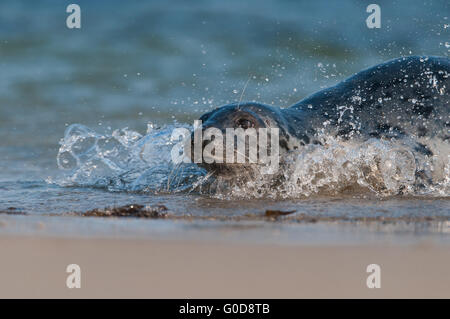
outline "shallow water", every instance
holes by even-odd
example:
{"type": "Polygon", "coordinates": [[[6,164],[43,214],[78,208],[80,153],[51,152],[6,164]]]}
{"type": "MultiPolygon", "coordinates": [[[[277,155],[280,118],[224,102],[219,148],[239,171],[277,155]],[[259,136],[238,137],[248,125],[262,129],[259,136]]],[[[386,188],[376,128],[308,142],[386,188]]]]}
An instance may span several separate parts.
{"type": "MultiPolygon", "coordinates": [[[[408,187],[408,170],[404,171],[401,179],[383,181],[394,191],[382,193],[370,186],[350,195],[339,190],[328,196],[303,187],[276,192],[266,191],[259,198],[245,199],[233,195],[248,195],[240,189],[211,193],[199,191],[191,187],[205,173],[195,167],[172,167],[166,163],[171,145],[169,133],[172,128],[189,125],[204,112],[226,103],[242,99],[283,106],[289,106],[309,94],[333,84],[362,69],[391,58],[406,55],[430,55],[449,56],[450,4],[446,1],[402,1],[382,3],[382,30],[369,30],[365,24],[365,5],[358,1],[316,1],[312,2],[284,1],[198,1],[188,4],[184,1],[171,1],[170,5],[155,1],[108,1],[108,5],[78,0],[82,10],[82,30],[70,30],[65,27],[65,4],[50,0],[36,2],[9,0],[0,2],[0,137],[0,209],[15,207],[36,216],[133,203],[151,204],[162,203],[177,215],[235,216],[250,213],[263,214],[266,209],[294,210],[313,216],[331,216],[345,218],[384,216],[395,218],[433,216],[449,218],[448,184],[425,192],[396,196],[398,189],[408,187]],[[81,124],[73,127],[101,140],[100,149],[89,149],[89,139],[76,149],[68,141],[73,123],[81,124]],[[131,149],[142,150],[142,143],[132,148],[140,140],[151,146],[143,162],[131,149]],[[66,156],[67,147],[77,156],[66,156]]],[[[369,144],[366,148],[387,148],[384,154],[392,154],[388,145],[369,144]]],[[[435,228],[443,235],[449,225],[435,228]]],[[[402,161],[394,158],[394,163],[407,168],[402,161]]],[[[341,184],[339,177],[333,183],[341,184]]]]}

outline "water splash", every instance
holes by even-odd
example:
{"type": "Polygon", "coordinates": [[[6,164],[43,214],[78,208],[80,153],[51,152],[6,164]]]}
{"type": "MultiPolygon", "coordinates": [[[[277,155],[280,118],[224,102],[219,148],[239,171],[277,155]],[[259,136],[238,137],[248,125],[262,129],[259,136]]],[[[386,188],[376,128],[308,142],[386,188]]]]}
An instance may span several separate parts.
{"type": "Polygon", "coordinates": [[[182,164],[174,165],[171,160],[171,151],[178,142],[170,138],[174,128],[191,128],[187,125],[177,123],[161,127],[149,125],[145,136],[126,128],[109,133],[100,134],[83,125],[75,124],[67,127],[57,158],[59,168],[65,171],[65,177],[56,183],[63,186],[103,187],[111,191],[148,192],[197,192],[220,198],[299,198],[317,195],[335,196],[343,193],[358,194],[370,192],[382,196],[398,195],[443,196],[450,196],[450,153],[448,144],[431,143],[435,156],[428,156],[416,151],[414,141],[402,140],[390,141],[373,138],[362,143],[345,142],[327,137],[327,143],[320,145],[308,145],[298,151],[289,153],[282,158],[279,172],[275,175],[262,175],[238,184],[232,179],[216,178],[194,164],[182,164]]]}
{"type": "Polygon", "coordinates": [[[75,124],[68,127],[63,138],[60,142],[60,148],[57,158],[58,167],[66,172],[65,177],[56,183],[63,186],[82,186],[106,188],[111,191],[176,192],[184,190],[192,185],[199,177],[204,175],[203,171],[194,165],[174,165],[171,160],[170,151],[178,141],[171,140],[171,133],[175,126],[167,126],[159,128],[149,124],[146,134],[142,135],[127,128],[115,130],[110,134],[100,134],[80,124],[75,124]]]}

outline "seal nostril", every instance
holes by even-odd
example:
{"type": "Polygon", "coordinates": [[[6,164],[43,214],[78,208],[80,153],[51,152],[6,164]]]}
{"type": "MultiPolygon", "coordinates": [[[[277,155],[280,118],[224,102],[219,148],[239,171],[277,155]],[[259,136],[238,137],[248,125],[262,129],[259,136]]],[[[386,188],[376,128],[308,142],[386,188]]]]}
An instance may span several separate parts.
{"type": "Polygon", "coordinates": [[[251,121],[247,119],[240,119],[236,121],[236,126],[240,128],[246,129],[255,127],[254,123],[251,121]]]}

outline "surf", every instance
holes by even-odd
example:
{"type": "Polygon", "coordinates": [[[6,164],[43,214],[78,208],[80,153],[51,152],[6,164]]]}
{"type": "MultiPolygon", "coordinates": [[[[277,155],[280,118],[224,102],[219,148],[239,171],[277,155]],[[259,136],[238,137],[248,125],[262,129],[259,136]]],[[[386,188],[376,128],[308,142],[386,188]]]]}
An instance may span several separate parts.
{"type": "Polygon", "coordinates": [[[174,164],[171,159],[171,150],[180,141],[172,139],[172,131],[177,128],[190,128],[188,124],[176,123],[159,127],[150,123],[144,134],[126,128],[100,132],[80,124],[74,124],[68,127],[60,143],[57,159],[58,167],[63,173],[61,177],[51,182],[66,187],[76,186],[102,188],[112,192],[132,192],[157,194],[196,193],[223,199],[246,198],[305,198],[317,196],[331,196],[373,194],[377,196],[409,196],[446,197],[450,196],[450,149],[448,143],[437,140],[429,141],[433,146],[433,156],[428,156],[415,149],[415,143],[407,140],[399,140],[391,141],[373,138],[364,142],[348,141],[327,136],[324,144],[310,144],[281,156],[279,173],[271,175],[261,175],[243,182],[216,177],[193,163],[184,163],[174,164]],[[429,180],[428,175],[435,177],[429,180]],[[427,174],[417,174],[423,171],[427,174]]]}

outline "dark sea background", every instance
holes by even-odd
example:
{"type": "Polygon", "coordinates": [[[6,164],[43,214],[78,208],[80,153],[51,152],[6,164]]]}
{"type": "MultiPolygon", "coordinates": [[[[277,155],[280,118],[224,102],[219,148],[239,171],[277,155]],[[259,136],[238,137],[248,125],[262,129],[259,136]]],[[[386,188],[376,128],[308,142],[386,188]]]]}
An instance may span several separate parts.
{"type": "MultiPolygon", "coordinates": [[[[162,203],[176,214],[231,216],[253,213],[263,213],[268,208],[300,211],[308,215],[364,217],[383,216],[401,218],[432,216],[450,217],[450,203],[447,197],[429,198],[309,198],[297,200],[223,200],[197,194],[115,191],[96,185],[69,185],[60,182],[65,176],[56,163],[61,141],[69,124],[79,123],[97,132],[108,132],[125,128],[146,135],[148,123],[157,126],[191,123],[207,110],[241,99],[287,107],[309,94],[336,83],[363,69],[392,58],[410,55],[450,56],[450,2],[446,0],[425,1],[421,0],[376,1],[381,6],[382,28],[369,30],[366,25],[366,8],[372,1],[351,0],[331,1],[274,1],[269,0],[229,1],[219,0],[171,1],[75,1],[81,6],[82,29],[67,29],[66,24],[66,6],[74,1],[50,1],[1,0],[0,7],[0,211],[12,206],[33,216],[5,216],[17,230],[29,220],[35,221],[48,213],[56,214],[132,203],[153,204],[162,203]]],[[[141,232],[172,228],[171,224],[155,224],[133,221],[114,221],[114,231],[126,233],[138,227],[141,232]]],[[[69,218],[50,229],[61,234],[77,225],[91,236],[100,228],[89,228],[85,219],[69,218]]],[[[412,225],[412,233],[436,232],[442,235],[449,231],[449,221],[428,227],[412,225]]],[[[296,228],[290,228],[289,234],[297,233],[296,228]]],[[[262,224],[258,227],[278,227],[262,224]]]]}

